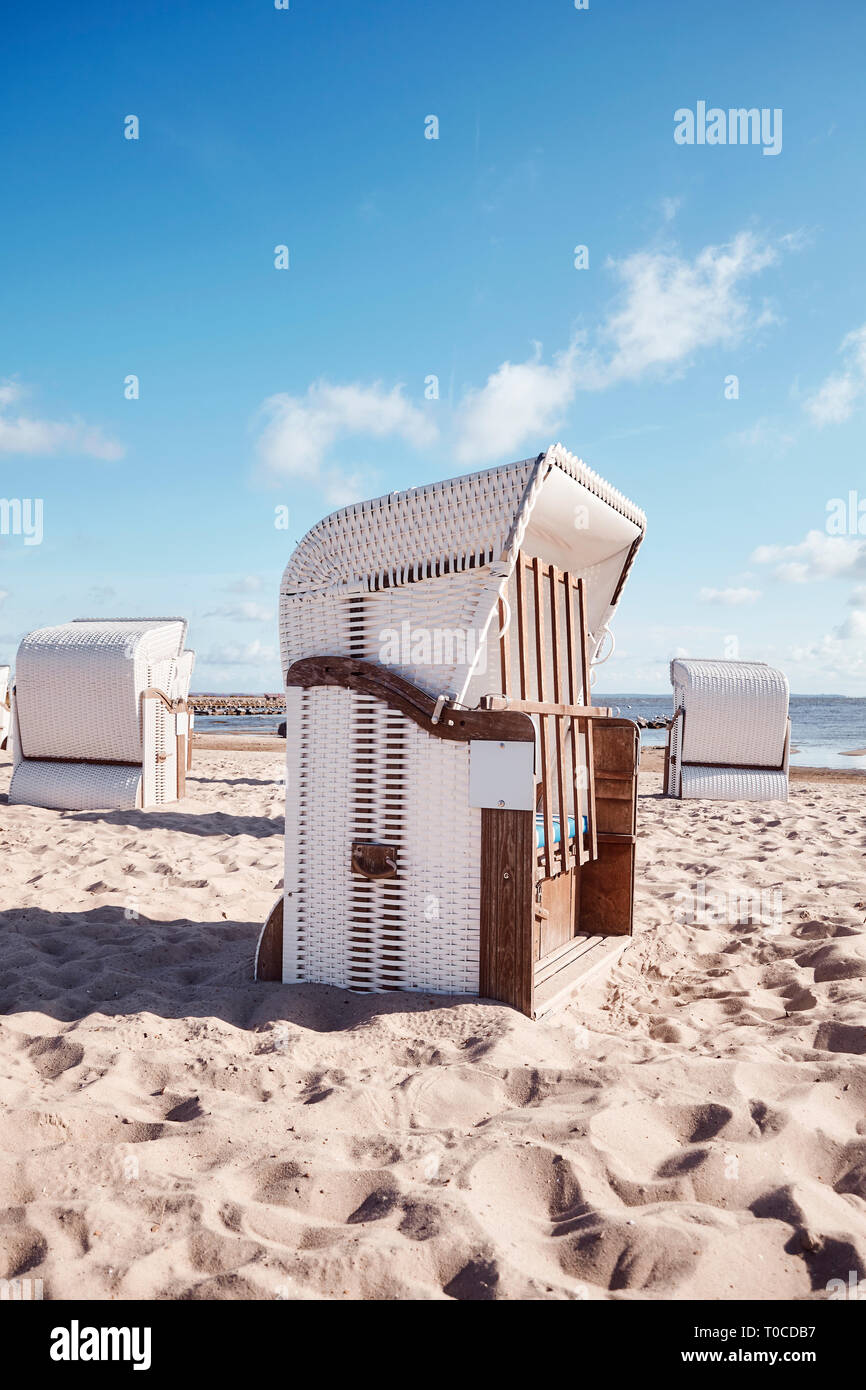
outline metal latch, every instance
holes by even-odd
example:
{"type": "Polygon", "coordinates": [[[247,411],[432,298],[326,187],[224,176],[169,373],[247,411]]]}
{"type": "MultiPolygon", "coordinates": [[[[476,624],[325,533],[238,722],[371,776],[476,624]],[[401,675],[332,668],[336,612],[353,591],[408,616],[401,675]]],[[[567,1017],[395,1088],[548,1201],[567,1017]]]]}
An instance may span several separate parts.
{"type": "Polygon", "coordinates": [[[397,872],[397,847],[392,845],[364,842],[353,842],[351,852],[351,871],[370,880],[395,878],[397,872]]]}

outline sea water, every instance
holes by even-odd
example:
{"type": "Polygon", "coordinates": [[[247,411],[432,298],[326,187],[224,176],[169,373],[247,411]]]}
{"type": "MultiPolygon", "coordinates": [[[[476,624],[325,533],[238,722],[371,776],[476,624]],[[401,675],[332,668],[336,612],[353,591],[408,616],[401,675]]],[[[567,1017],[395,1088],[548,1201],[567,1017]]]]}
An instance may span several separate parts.
{"type": "MultiPolygon", "coordinates": [[[[857,749],[866,749],[866,698],[835,696],[791,696],[790,713],[792,724],[792,741],[791,764],[798,766],[866,769],[866,754],[845,756],[857,749]]],[[[670,716],[672,712],[672,695],[618,694],[597,693],[593,690],[593,704],[612,706],[615,712],[625,717],[651,719],[670,716]]],[[[223,732],[236,734],[275,733],[284,715],[219,716],[197,716],[195,726],[199,732],[223,732]]],[[[666,741],[666,730],[642,730],[642,746],[663,746],[666,741]]]]}

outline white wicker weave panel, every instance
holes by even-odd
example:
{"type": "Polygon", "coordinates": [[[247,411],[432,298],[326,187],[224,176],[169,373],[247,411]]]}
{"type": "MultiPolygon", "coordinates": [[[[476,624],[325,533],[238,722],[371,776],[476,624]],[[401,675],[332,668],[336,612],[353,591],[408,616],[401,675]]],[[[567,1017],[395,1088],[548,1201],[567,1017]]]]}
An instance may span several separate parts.
{"type": "Polygon", "coordinates": [[[345,985],[356,990],[410,989],[411,985],[407,967],[407,937],[412,928],[404,903],[408,845],[407,805],[410,794],[408,732],[411,721],[371,696],[357,695],[352,700],[352,733],[348,838],[338,860],[349,879],[349,919],[346,924],[345,985]],[[385,843],[396,847],[399,872],[395,879],[374,882],[349,871],[349,849],[353,840],[385,843]]]}
{"type": "Polygon", "coordinates": [[[671,677],[674,688],[674,707],[685,706],[685,727],[682,756],[689,762],[780,766],[783,758],[788,712],[788,682],[783,673],[767,665],[747,662],[675,659],[671,664],[671,677]]]}
{"type": "Polygon", "coordinates": [[[288,598],[284,593],[281,597],[279,624],[282,668],[285,673],[294,661],[314,655],[348,656],[353,654],[352,630],[358,621],[358,605],[363,602],[363,597],[351,598],[344,595],[327,594],[288,598]]]}
{"type": "Polygon", "coordinates": [[[556,443],[542,455],[356,504],[325,517],[305,536],[290,559],[283,577],[282,593],[360,582],[363,586],[407,583],[410,575],[416,579],[501,560],[507,545],[519,545],[526,522],[525,494],[552,464],[644,530],[646,522],[643,512],[563,446],[556,443]]]}
{"type": "Polygon", "coordinates": [[[643,513],[559,444],[536,458],[382,497],[336,512],[316,525],[299,544],[286,567],[281,587],[280,630],[283,667],[304,657],[331,653],[396,665],[403,675],[433,695],[448,694],[471,706],[479,694],[498,690],[482,661],[498,628],[496,613],[499,590],[506,583],[534,510],[559,480],[577,496],[592,497],[598,532],[594,546],[585,544],[582,568],[578,561],[580,529],[558,499],[539,520],[531,543],[543,546],[553,530],[573,572],[586,579],[594,649],[615,606],[614,599],[646,524],[643,513]],[[386,633],[399,635],[400,659],[382,657],[386,633]],[[426,644],[452,655],[417,656],[426,644]]]}
{"type": "Polygon", "coordinates": [[[195,659],[195,652],[185,649],[177,659],[175,673],[171,688],[165,692],[170,699],[188,699],[195,659]]]}
{"type": "Polygon", "coordinates": [[[473,668],[463,695],[463,703],[470,708],[476,708],[483,695],[503,695],[500,655],[500,626],[498,612],[494,609],[487,631],[483,639],[478,645],[478,659],[473,668]]]}
{"type": "MultiPolygon", "coordinates": [[[[143,702],[144,739],[143,766],[143,792],[142,803],[145,808],[177,800],[177,749],[175,716],[160,699],[150,697],[143,702]]],[[[164,685],[159,684],[156,688],[165,689],[164,685]]],[[[166,663],[160,663],[158,671],[166,663]]],[[[167,673],[161,672],[164,680],[167,673]]]]}
{"type": "Polygon", "coordinates": [[[24,757],[40,759],[74,758],[133,763],[142,757],[140,697],[154,667],[179,655],[186,631],[182,620],[125,620],[114,622],[74,622],[29,633],[19,647],[16,670],[19,729],[24,757]]]}
{"type": "Polygon", "coordinates": [[[305,705],[308,701],[308,693],[295,686],[286,689],[286,751],[283,918],[283,959],[282,978],[284,982],[293,982],[305,978],[302,967],[302,936],[309,878],[309,856],[302,852],[301,816],[302,812],[302,784],[308,740],[304,730],[305,705]]]}
{"type": "Polygon", "coordinates": [[[141,767],[88,763],[54,762],[28,759],[18,763],[13,774],[9,794],[9,803],[35,806],[58,810],[91,810],[132,809],[136,807],[142,774],[141,767]]]}
{"type": "Polygon", "coordinates": [[[788,800],[788,778],[784,772],[734,767],[728,768],[687,766],[682,768],[682,797],[716,800],[757,801],[788,800]]]}
{"type": "Polygon", "coordinates": [[[284,979],[317,981],[363,991],[399,989],[478,993],[480,813],[468,807],[468,748],[426,736],[413,722],[376,699],[342,689],[318,688],[291,694],[287,704],[287,810],[284,915],[284,979]],[[396,879],[373,882],[350,872],[351,844],[356,839],[396,845],[399,870],[396,879]]]}
{"type": "Polygon", "coordinates": [[[682,719],[675,719],[669,730],[669,751],[667,784],[665,790],[668,795],[679,795],[679,766],[682,719]]]}
{"type": "Polygon", "coordinates": [[[17,692],[13,690],[11,698],[11,726],[9,736],[9,743],[11,747],[13,767],[13,771],[22,760],[19,725],[17,715],[17,692]]]}
{"type": "Polygon", "coordinates": [[[481,810],[469,807],[469,745],[431,738],[411,722],[407,730],[410,793],[407,804],[404,867],[404,913],[408,927],[405,946],[408,988],[439,993],[474,994],[479,993],[481,810]]]}
{"type": "Polygon", "coordinates": [[[343,985],[346,980],[346,926],[349,916],[349,882],[346,864],[350,844],[349,823],[352,700],[349,690],[324,687],[308,691],[287,690],[287,735],[284,921],[284,981],[305,980],[343,985]]]}
{"type": "MultiPolygon", "coordinates": [[[[483,567],[444,577],[373,592],[348,595],[282,596],[280,608],[281,654],[285,670],[296,660],[313,655],[340,655],[388,665],[431,695],[457,692],[476,659],[486,660],[489,650],[483,633],[472,628],[482,589],[489,583],[490,567],[483,567]]],[[[481,682],[485,691],[492,688],[486,675],[481,682]]],[[[494,670],[493,681],[499,681],[498,670],[494,670]]]]}
{"type": "Polygon", "coordinates": [[[472,556],[479,565],[500,557],[535,463],[535,458],[358,503],[324,518],[305,536],[288,563],[283,580],[282,592],[369,580],[380,582],[386,575],[392,584],[405,583],[408,571],[418,578],[446,567],[461,570],[472,556]]]}

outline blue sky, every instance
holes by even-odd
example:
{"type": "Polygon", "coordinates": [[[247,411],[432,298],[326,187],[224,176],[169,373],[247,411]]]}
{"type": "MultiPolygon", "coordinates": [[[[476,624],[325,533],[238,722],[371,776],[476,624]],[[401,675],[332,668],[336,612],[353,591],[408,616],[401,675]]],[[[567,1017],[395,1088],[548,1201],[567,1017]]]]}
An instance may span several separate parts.
{"type": "Polygon", "coordinates": [[[18,7],[5,18],[0,112],[5,206],[0,231],[0,499],[43,499],[42,544],[26,545],[10,519],[0,537],[0,662],[10,662],[25,630],[73,616],[188,614],[199,690],[279,689],[275,610],[280,575],[294,543],[320,516],[345,502],[534,454],[558,438],[647,511],[650,530],[616,616],[617,654],[604,672],[604,690],[666,691],[669,656],[733,654],[783,665],[796,692],[866,692],[866,321],[863,69],[866,11],[859,0],[686,8],[629,0],[455,3],[339,2],[181,4],[18,7]],[[759,145],[676,144],[674,112],[707,107],[782,110],[782,151],[768,156],[759,145]],[[828,503],[855,493],[864,517],[845,513],[845,536],[827,533],[828,503]],[[276,246],[289,246],[289,270],[274,268],[276,246]],[[124,139],[126,116],[139,117],[139,139],[124,139]],[[139,377],[139,399],[124,398],[127,376],[139,377]],[[575,269],[575,246],[588,247],[589,268],[575,269]],[[438,117],[438,140],[424,138],[426,117],[438,117]],[[275,527],[276,507],[288,507],[289,530],[275,527]],[[424,398],[428,376],[438,377],[439,399],[424,398]]]}

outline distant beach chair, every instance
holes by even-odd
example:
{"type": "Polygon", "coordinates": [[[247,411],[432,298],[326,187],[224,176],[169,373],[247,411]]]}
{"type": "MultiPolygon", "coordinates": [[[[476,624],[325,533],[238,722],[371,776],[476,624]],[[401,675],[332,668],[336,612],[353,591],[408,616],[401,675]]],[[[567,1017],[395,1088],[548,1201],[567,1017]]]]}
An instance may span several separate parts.
{"type": "Polygon", "coordinates": [[[79,620],[30,632],[21,642],[16,661],[16,682],[13,701],[13,771],[9,802],[66,810],[88,810],[148,808],[183,797],[190,755],[188,695],[195,653],[185,649],[187,625],[181,618],[79,620]]]}
{"type": "Polygon", "coordinates": [[[643,513],[558,444],[535,458],[349,506],[318,523],[296,548],[283,577],[280,607],[281,652],[287,687],[286,887],[258,940],[256,978],[327,983],[362,991],[409,990],[484,996],[506,1001],[534,1018],[563,1000],[598,962],[619,950],[632,931],[638,736],[636,725],[591,705],[590,677],[646,526],[643,513]]]}
{"type": "Polygon", "coordinates": [[[11,726],[11,713],[9,691],[10,667],[3,664],[0,668],[0,750],[6,746],[11,726]]]}
{"type": "Polygon", "coordinates": [[[678,659],[671,661],[670,671],[673,688],[674,716],[669,732],[665,764],[664,782],[667,795],[682,798],[765,801],[788,799],[790,732],[788,680],[782,672],[761,662],[678,659]]]}

